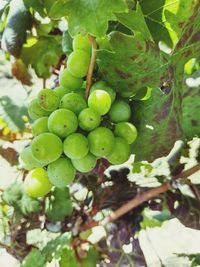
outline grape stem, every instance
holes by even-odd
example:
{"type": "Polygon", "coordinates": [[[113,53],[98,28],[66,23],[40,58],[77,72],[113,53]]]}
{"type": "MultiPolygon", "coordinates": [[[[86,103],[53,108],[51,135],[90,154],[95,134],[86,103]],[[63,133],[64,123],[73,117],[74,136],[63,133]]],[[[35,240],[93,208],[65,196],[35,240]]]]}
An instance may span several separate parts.
{"type": "MultiPolygon", "coordinates": [[[[134,208],[135,208],[145,202],[148,201],[153,198],[157,197],[159,195],[172,189],[171,182],[167,182],[156,188],[154,188],[143,193],[138,194],[131,200],[115,211],[109,216],[104,218],[101,222],[100,224],[104,226],[108,223],[112,222],[116,220],[134,208]]],[[[182,178],[186,178],[198,171],[200,170],[200,163],[191,168],[178,174],[172,178],[172,181],[175,180],[182,178]]]]}
{"type": "Polygon", "coordinates": [[[87,74],[86,83],[85,98],[87,101],[89,94],[92,83],[92,78],[95,65],[96,61],[96,55],[97,45],[95,37],[91,36],[93,35],[88,34],[89,41],[91,42],[92,48],[92,53],[90,63],[87,74]]]}

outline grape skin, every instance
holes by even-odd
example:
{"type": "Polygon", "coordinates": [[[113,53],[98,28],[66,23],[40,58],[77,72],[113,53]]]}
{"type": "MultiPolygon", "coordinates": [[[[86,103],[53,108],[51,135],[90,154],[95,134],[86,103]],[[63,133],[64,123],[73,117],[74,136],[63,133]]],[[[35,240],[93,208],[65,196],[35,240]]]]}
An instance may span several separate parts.
{"type": "Polygon", "coordinates": [[[70,134],[76,131],[78,126],[78,120],[76,116],[72,111],[65,109],[59,109],[55,111],[49,116],[48,123],[48,127],[49,131],[57,135],[61,138],[64,138],[70,134]]]}
{"type": "Polygon", "coordinates": [[[87,35],[85,36],[84,36],[80,34],[79,34],[75,36],[73,40],[73,50],[75,51],[81,49],[79,50],[83,50],[89,54],[91,54],[91,45],[87,35]]]}
{"type": "Polygon", "coordinates": [[[70,110],[76,114],[78,115],[83,109],[87,107],[86,101],[84,100],[85,99],[78,94],[76,93],[71,92],[73,93],[69,93],[63,96],[60,103],[60,108],[65,108],[70,110]]]}
{"type": "Polygon", "coordinates": [[[90,131],[94,129],[99,126],[99,125],[101,121],[101,117],[97,112],[90,108],[85,108],[87,109],[82,110],[79,115],[78,119],[80,128],[86,131],[90,131]]]}
{"type": "Polygon", "coordinates": [[[124,138],[128,143],[128,144],[132,144],[135,140],[137,137],[137,131],[136,127],[132,124],[128,122],[121,122],[117,124],[116,124],[115,128],[114,133],[116,136],[124,138]]]}
{"type": "Polygon", "coordinates": [[[111,87],[107,85],[105,81],[100,80],[100,81],[97,82],[93,84],[90,90],[90,94],[95,91],[98,90],[102,90],[106,91],[110,96],[112,104],[113,103],[116,97],[116,93],[111,87]]]}
{"type": "Polygon", "coordinates": [[[76,169],[77,170],[83,173],[86,173],[90,171],[96,166],[97,158],[93,155],[90,153],[88,153],[84,158],[80,159],[72,160],[72,163],[73,165],[76,169]]]}
{"type": "Polygon", "coordinates": [[[71,162],[68,158],[59,158],[59,159],[49,164],[48,167],[47,171],[49,178],[50,182],[54,185],[59,188],[62,188],[71,183],[72,183],[75,177],[76,171],[75,173],[75,169],[73,166],[71,162]]]}
{"type": "Polygon", "coordinates": [[[102,90],[96,90],[90,94],[88,100],[88,106],[93,109],[98,113],[101,115],[105,115],[109,110],[111,106],[111,100],[110,96],[106,91],[102,90]]]}
{"type": "Polygon", "coordinates": [[[52,185],[49,180],[46,170],[45,170],[42,168],[36,168],[30,172],[29,173],[26,178],[25,181],[25,190],[28,195],[35,198],[43,197],[51,191],[52,185]]]}
{"type": "Polygon", "coordinates": [[[91,153],[98,157],[104,157],[108,155],[111,151],[114,145],[115,138],[111,130],[107,128],[103,127],[99,127],[89,133],[88,138],[90,149],[91,153]]]}
{"type": "Polygon", "coordinates": [[[33,99],[28,105],[28,113],[31,119],[34,120],[35,120],[41,117],[47,116],[51,113],[50,112],[45,110],[41,108],[37,100],[38,99],[33,99]]]}
{"type": "Polygon", "coordinates": [[[36,119],[32,125],[32,131],[34,136],[36,136],[42,133],[48,132],[48,117],[40,117],[42,118],[38,118],[37,121],[36,119]]]}
{"type": "Polygon", "coordinates": [[[20,154],[20,159],[19,157],[20,162],[25,169],[30,171],[31,170],[37,167],[42,167],[45,165],[43,164],[39,161],[35,159],[32,153],[31,148],[29,145],[28,147],[24,148],[22,152],[20,154]]]}
{"type": "Polygon", "coordinates": [[[114,145],[112,150],[110,154],[107,156],[107,160],[112,164],[121,164],[125,162],[129,159],[131,153],[130,152],[130,145],[128,144],[126,140],[120,137],[116,137],[115,140],[115,145],[114,145]]]}
{"type": "Polygon", "coordinates": [[[67,68],[65,69],[61,72],[60,71],[59,78],[59,82],[62,87],[71,88],[69,89],[74,90],[80,88],[81,88],[81,87],[83,83],[83,79],[81,78],[74,77],[69,71],[67,68]]]}
{"type": "Polygon", "coordinates": [[[53,90],[49,89],[44,89],[40,91],[38,95],[38,102],[41,107],[46,110],[51,112],[58,108],[59,104],[59,98],[53,90]]]}
{"type": "Polygon", "coordinates": [[[70,73],[74,76],[78,78],[83,78],[87,73],[90,61],[90,57],[85,51],[81,50],[77,50],[73,52],[69,55],[69,57],[67,62],[68,66],[68,69],[70,73]]]}
{"type": "Polygon", "coordinates": [[[31,150],[33,155],[36,159],[37,160],[46,165],[58,159],[61,155],[63,151],[63,145],[61,139],[56,135],[52,133],[42,133],[34,138],[31,144],[31,150]]]}
{"type": "Polygon", "coordinates": [[[83,135],[79,133],[75,133],[73,134],[72,134],[65,139],[63,144],[64,148],[63,150],[64,150],[65,155],[72,159],[79,159],[83,158],[87,155],[89,150],[89,146],[87,138],[83,135]]]}
{"type": "Polygon", "coordinates": [[[110,120],[115,123],[126,121],[128,121],[130,119],[131,115],[131,110],[129,104],[123,100],[116,100],[112,105],[110,110],[109,113],[110,120]]]}

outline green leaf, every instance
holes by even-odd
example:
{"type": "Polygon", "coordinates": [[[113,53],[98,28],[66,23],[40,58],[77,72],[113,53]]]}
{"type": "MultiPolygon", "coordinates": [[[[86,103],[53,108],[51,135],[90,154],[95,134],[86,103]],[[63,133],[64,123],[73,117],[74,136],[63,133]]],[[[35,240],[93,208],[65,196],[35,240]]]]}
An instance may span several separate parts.
{"type": "Polygon", "coordinates": [[[71,233],[67,232],[65,232],[65,233],[52,240],[48,242],[46,246],[43,248],[42,253],[45,257],[48,262],[52,262],[50,261],[53,260],[51,259],[60,257],[60,255],[63,249],[69,246],[71,239],[71,233]]]}
{"type": "Polygon", "coordinates": [[[92,267],[96,266],[97,261],[99,257],[99,255],[96,249],[92,248],[90,248],[87,254],[86,258],[83,259],[81,263],[82,265],[82,267],[92,267]]]}
{"type": "Polygon", "coordinates": [[[70,32],[67,31],[63,32],[62,41],[62,48],[63,52],[68,54],[72,52],[73,51],[72,44],[72,38],[69,33],[70,32]]]}
{"type": "Polygon", "coordinates": [[[44,6],[43,1],[39,0],[40,1],[30,0],[23,0],[26,7],[29,8],[31,7],[35,10],[33,11],[37,11],[40,15],[41,16],[43,17],[47,15],[45,14],[44,10],[44,6]]]}
{"type": "Polygon", "coordinates": [[[80,267],[80,266],[78,262],[74,251],[70,249],[63,249],[63,250],[61,254],[61,258],[59,262],[59,267],[80,267]]]}
{"type": "Polygon", "coordinates": [[[132,122],[136,125],[138,132],[138,136],[136,140],[132,146],[132,151],[136,156],[136,161],[145,160],[149,160],[151,161],[158,157],[162,157],[163,155],[167,155],[172,148],[176,140],[182,139],[183,134],[182,129],[180,125],[181,115],[181,100],[177,91],[177,96],[174,92],[179,88],[175,83],[170,89],[171,91],[169,95],[165,95],[162,91],[156,88],[153,88],[151,97],[145,101],[132,101],[132,111],[133,117],[132,122]]]}
{"type": "Polygon", "coordinates": [[[53,222],[60,221],[62,221],[66,216],[70,216],[72,214],[73,208],[72,206],[72,202],[69,197],[69,189],[67,188],[62,189],[56,188],[55,188],[53,193],[49,199],[46,199],[46,213],[49,220],[53,222]]]}
{"type": "Polygon", "coordinates": [[[143,14],[140,6],[139,3],[138,3],[136,7],[136,10],[129,10],[129,12],[127,13],[120,13],[116,14],[118,21],[127,27],[134,32],[141,32],[145,38],[146,37],[148,39],[152,39],[151,34],[148,28],[143,14]]]}
{"type": "Polygon", "coordinates": [[[40,209],[40,202],[37,200],[30,197],[24,193],[24,194],[21,199],[17,203],[19,209],[24,215],[28,215],[34,212],[38,212],[40,209]]]}
{"type": "Polygon", "coordinates": [[[38,39],[32,37],[28,39],[22,50],[21,57],[23,61],[26,65],[31,65],[34,69],[38,77],[46,78],[50,77],[52,71],[52,67],[57,65],[58,62],[62,53],[61,40],[61,36],[48,36],[46,37],[42,37],[38,39]]]}
{"type": "Polygon", "coordinates": [[[3,193],[2,197],[5,202],[9,205],[12,206],[16,204],[16,202],[20,200],[23,194],[23,192],[21,184],[20,184],[16,182],[13,183],[8,187],[6,189],[3,193]]]}
{"type": "Polygon", "coordinates": [[[115,20],[116,18],[115,13],[127,11],[127,6],[124,0],[92,0],[94,1],[88,0],[60,0],[55,2],[50,11],[49,14],[50,17],[56,19],[60,18],[63,16],[67,16],[68,20],[70,34],[73,36],[80,32],[84,34],[90,33],[96,37],[104,37],[108,28],[108,21],[115,20]]]}
{"type": "Polygon", "coordinates": [[[10,3],[6,0],[2,0],[0,3],[0,19],[2,15],[3,14],[5,9],[9,4],[10,3]]]}
{"type": "Polygon", "coordinates": [[[194,13],[196,0],[195,1],[181,0],[173,1],[175,0],[164,0],[162,1],[152,0],[150,1],[141,1],[141,6],[149,28],[152,35],[156,43],[157,42],[162,41],[172,48],[175,46],[181,35],[183,28],[185,24],[188,20],[190,16],[194,13]]]}
{"type": "Polygon", "coordinates": [[[42,253],[42,252],[35,248],[33,248],[29,254],[25,257],[21,265],[21,267],[43,267],[43,265],[44,265],[46,261],[45,257],[42,253]]]}
{"type": "Polygon", "coordinates": [[[27,109],[24,105],[19,106],[13,103],[13,101],[10,97],[6,96],[2,96],[1,98],[0,96],[0,116],[2,116],[4,120],[7,124],[8,128],[13,131],[23,130],[25,127],[25,123],[23,119],[23,116],[28,116],[27,109]]]}
{"type": "Polygon", "coordinates": [[[7,51],[11,54],[17,57],[18,56],[20,55],[21,49],[23,44],[26,40],[26,32],[31,26],[31,18],[30,14],[27,10],[24,5],[23,0],[12,0],[10,3],[10,7],[5,27],[2,38],[2,48],[7,51]]]}
{"type": "Polygon", "coordinates": [[[122,92],[123,91],[135,93],[140,89],[142,89],[147,86],[154,87],[159,85],[161,76],[165,69],[164,65],[163,67],[164,61],[162,55],[155,44],[150,41],[145,39],[141,33],[136,33],[135,36],[130,36],[123,34],[119,32],[113,32],[109,35],[110,39],[110,44],[113,51],[104,50],[100,48],[97,53],[97,62],[104,79],[118,92],[122,92]]]}

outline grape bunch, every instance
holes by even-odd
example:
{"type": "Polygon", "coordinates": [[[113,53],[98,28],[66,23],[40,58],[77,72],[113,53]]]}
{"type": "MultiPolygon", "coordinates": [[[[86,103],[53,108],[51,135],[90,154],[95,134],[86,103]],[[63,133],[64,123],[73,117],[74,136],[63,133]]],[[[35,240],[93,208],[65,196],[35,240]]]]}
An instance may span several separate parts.
{"type": "Polygon", "coordinates": [[[98,81],[91,87],[89,96],[86,101],[84,97],[84,78],[87,73],[90,61],[91,51],[91,44],[86,36],[77,35],[73,41],[73,52],[69,55],[67,63],[67,68],[62,71],[59,76],[59,82],[60,86],[54,89],[42,89],[36,98],[31,101],[28,106],[29,117],[34,121],[32,125],[33,139],[30,145],[23,150],[20,156],[21,161],[26,169],[30,171],[25,182],[25,188],[27,193],[33,197],[41,197],[46,195],[51,190],[52,186],[62,188],[73,182],[77,172],[86,173],[91,171],[95,168],[98,159],[105,158],[112,164],[121,164],[128,160],[130,153],[130,146],[135,140],[137,136],[137,131],[134,125],[128,122],[131,116],[131,110],[128,102],[117,96],[115,91],[104,81],[98,81]]]}

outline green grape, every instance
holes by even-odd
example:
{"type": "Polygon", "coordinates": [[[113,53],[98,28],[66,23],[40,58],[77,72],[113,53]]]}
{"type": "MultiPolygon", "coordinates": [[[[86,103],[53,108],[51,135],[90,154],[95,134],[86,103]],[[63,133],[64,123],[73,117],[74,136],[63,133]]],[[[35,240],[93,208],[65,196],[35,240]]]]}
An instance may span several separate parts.
{"type": "Polygon", "coordinates": [[[70,93],[72,90],[68,88],[64,87],[59,86],[61,87],[57,87],[54,89],[54,93],[59,97],[59,102],[61,100],[64,95],[70,93]]]}
{"type": "Polygon", "coordinates": [[[47,164],[56,160],[60,157],[63,151],[63,145],[61,140],[59,137],[52,133],[42,133],[34,138],[31,144],[31,148],[33,156],[39,161],[44,164],[47,165],[47,164]]]}
{"type": "Polygon", "coordinates": [[[60,102],[60,108],[64,108],[72,111],[76,114],[78,115],[83,109],[87,107],[86,101],[80,95],[76,93],[70,93],[65,95],[64,95],[60,102]]]}
{"type": "Polygon", "coordinates": [[[31,119],[34,120],[35,120],[41,117],[47,116],[51,113],[47,111],[43,109],[42,109],[38,103],[37,99],[33,99],[28,105],[28,113],[31,119]]]}
{"type": "Polygon", "coordinates": [[[61,73],[60,71],[59,78],[59,82],[62,87],[70,88],[70,89],[74,90],[80,88],[81,88],[81,87],[83,83],[83,79],[81,78],[74,77],[69,71],[68,69],[64,69],[61,73]]]}
{"type": "Polygon", "coordinates": [[[22,152],[20,154],[20,158],[19,158],[21,165],[22,163],[23,168],[25,168],[27,170],[31,170],[37,167],[42,167],[45,165],[43,164],[34,158],[33,153],[32,155],[31,147],[29,146],[25,148],[24,148],[22,152]]]}
{"type": "Polygon", "coordinates": [[[51,191],[52,185],[49,180],[47,173],[47,171],[42,168],[36,168],[30,172],[27,176],[25,180],[25,190],[28,195],[35,198],[42,197],[49,193],[51,191]]]}
{"type": "Polygon", "coordinates": [[[130,150],[130,146],[125,139],[124,139],[120,137],[116,137],[115,140],[115,142],[112,150],[110,154],[106,157],[108,161],[112,164],[121,164],[125,162],[129,159],[131,153],[130,150]]]}
{"type": "Polygon", "coordinates": [[[42,133],[48,132],[48,117],[42,117],[40,118],[39,118],[35,121],[34,122],[32,125],[32,131],[34,136],[36,136],[42,133]]]}
{"type": "Polygon", "coordinates": [[[115,123],[126,121],[128,121],[129,120],[131,115],[131,111],[130,107],[128,103],[122,100],[118,100],[113,103],[109,112],[110,120],[115,123]]]}
{"type": "Polygon", "coordinates": [[[88,154],[89,148],[89,146],[87,138],[83,135],[79,133],[74,133],[67,137],[64,141],[64,151],[65,155],[72,159],[80,159],[84,157],[88,154]]]}
{"type": "Polygon", "coordinates": [[[128,144],[132,144],[135,140],[137,137],[137,131],[136,127],[132,124],[128,122],[121,122],[117,124],[116,124],[115,128],[114,133],[116,136],[124,138],[128,143],[128,144]]]}
{"type": "Polygon", "coordinates": [[[47,171],[49,178],[50,182],[54,185],[59,188],[62,188],[72,183],[75,177],[76,172],[71,162],[68,158],[59,158],[59,159],[49,164],[48,167],[47,171]]]}
{"type": "Polygon", "coordinates": [[[53,90],[49,89],[43,89],[39,92],[38,97],[38,102],[41,107],[46,110],[51,112],[57,109],[59,105],[59,98],[53,90]]]}
{"type": "Polygon", "coordinates": [[[89,133],[88,137],[90,149],[91,153],[98,157],[103,157],[108,155],[111,151],[114,145],[115,138],[111,130],[107,128],[103,127],[99,127],[89,133]]]}
{"type": "Polygon", "coordinates": [[[85,76],[86,76],[88,69],[90,61],[90,57],[85,51],[81,50],[77,50],[73,52],[69,55],[69,57],[67,63],[68,69],[72,75],[76,77],[81,78],[85,76]]]}
{"type": "Polygon", "coordinates": [[[62,138],[63,138],[74,132],[75,132],[78,127],[78,120],[76,116],[72,111],[65,109],[59,109],[55,111],[49,116],[48,123],[48,127],[49,131],[57,135],[62,138]]]}
{"type": "Polygon", "coordinates": [[[85,108],[87,109],[82,110],[79,115],[78,120],[79,120],[79,124],[80,128],[86,131],[90,131],[94,129],[99,126],[99,125],[101,121],[101,117],[97,112],[90,108],[85,108]]]}
{"type": "Polygon", "coordinates": [[[106,114],[109,110],[111,106],[111,100],[110,96],[106,91],[102,90],[95,90],[95,91],[91,93],[88,99],[88,106],[93,109],[101,115],[102,115],[106,114]]]}
{"type": "Polygon", "coordinates": [[[116,93],[112,88],[107,85],[105,81],[100,80],[100,81],[97,82],[93,84],[90,90],[90,94],[91,93],[94,91],[98,90],[102,90],[106,91],[110,96],[112,104],[113,103],[116,97],[116,93]]]}
{"type": "Polygon", "coordinates": [[[84,36],[80,34],[79,34],[75,36],[73,40],[73,49],[74,51],[79,50],[83,50],[89,54],[91,54],[91,44],[89,40],[87,35],[85,36],[84,36]]]}
{"type": "Polygon", "coordinates": [[[84,158],[80,159],[73,159],[72,162],[73,166],[80,172],[85,173],[90,171],[96,166],[97,158],[93,155],[90,153],[88,153],[84,158]]]}

